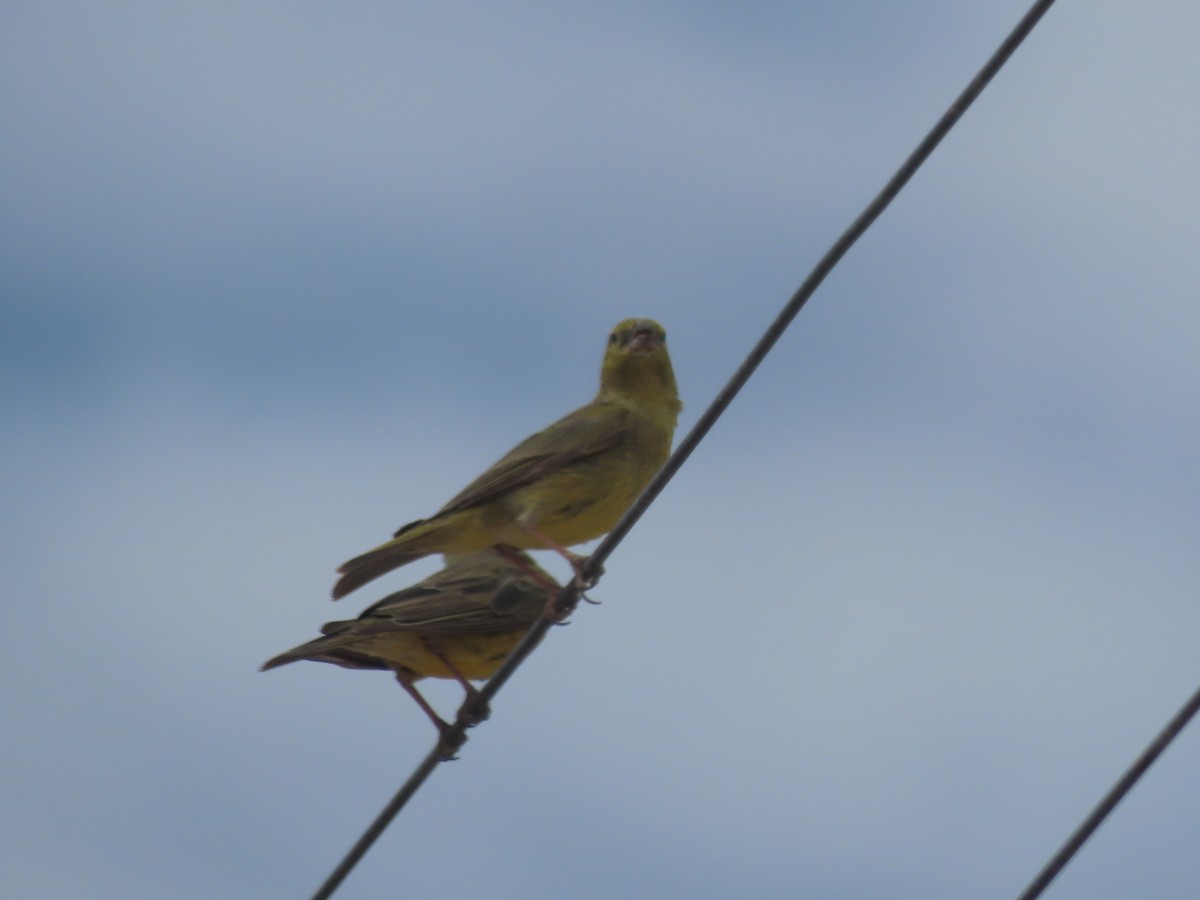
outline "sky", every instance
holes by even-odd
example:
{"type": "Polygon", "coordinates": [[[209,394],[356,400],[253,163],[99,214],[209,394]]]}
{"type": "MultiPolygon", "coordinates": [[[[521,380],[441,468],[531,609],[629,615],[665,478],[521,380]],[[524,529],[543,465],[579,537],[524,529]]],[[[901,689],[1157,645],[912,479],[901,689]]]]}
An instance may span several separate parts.
{"type": "MultiPolygon", "coordinates": [[[[608,329],[630,315],[664,323],[690,427],[820,255],[862,209],[1025,10],[1021,2],[480,4],[9,2],[0,13],[0,447],[0,531],[9,599],[0,698],[0,847],[6,894],[42,898],[286,898],[310,895],[433,744],[428,722],[388,676],[307,663],[260,674],[260,662],[437,568],[421,560],[331,605],[335,566],[440,505],[517,441],[591,398],[608,329]]],[[[502,692],[455,762],[440,769],[339,890],[338,897],[1013,898],[1197,685],[1200,381],[1198,7],[1181,3],[1058,3],[900,197],[832,274],[724,417],[610,560],[597,599],[551,635],[502,692]]],[[[1193,724],[1046,893],[1056,900],[1195,897],[1200,891],[1200,730],[1193,724]]],[[[427,693],[445,711],[457,706],[456,686],[438,681],[427,693]]]]}

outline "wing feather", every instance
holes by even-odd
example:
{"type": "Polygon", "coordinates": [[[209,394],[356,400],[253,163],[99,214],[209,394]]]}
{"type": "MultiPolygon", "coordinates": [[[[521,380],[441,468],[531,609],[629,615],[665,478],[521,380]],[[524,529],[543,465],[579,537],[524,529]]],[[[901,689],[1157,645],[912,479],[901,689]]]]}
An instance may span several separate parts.
{"type": "Polygon", "coordinates": [[[627,441],[631,432],[631,412],[618,404],[592,403],[573,412],[519,444],[449,501],[436,515],[441,516],[477,506],[533,483],[548,474],[556,472],[619,446],[627,441]]]}

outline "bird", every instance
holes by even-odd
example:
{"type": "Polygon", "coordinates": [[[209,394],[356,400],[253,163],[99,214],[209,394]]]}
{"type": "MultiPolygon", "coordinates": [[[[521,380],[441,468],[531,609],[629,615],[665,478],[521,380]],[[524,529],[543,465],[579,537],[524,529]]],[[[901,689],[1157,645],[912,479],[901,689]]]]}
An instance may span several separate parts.
{"type": "MultiPolygon", "coordinates": [[[[414,685],[424,677],[456,679],[467,693],[461,709],[470,725],[487,718],[487,710],[471,680],[490,678],[540,616],[559,585],[526,554],[512,548],[490,548],[470,554],[448,556],[443,569],[414,585],[387,596],[365,609],[357,619],[329,622],[321,628],[322,636],[280,654],[261,665],[262,672],[300,660],[326,662],[352,669],[389,670],[434,724],[444,741],[451,729],[414,685]]],[[[447,748],[451,756],[461,740],[447,748]]]]}
{"type": "Polygon", "coordinates": [[[602,362],[599,390],[593,400],[521,442],[430,517],[412,522],[397,530],[391,540],[343,563],[331,594],[335,601],[389,571],[432,553],[465,554],[491,546],[554,550],[568,560],[579,578],[583,559],[565,548],[594,539],[610,531],[668,457],[681,404],[662,326],[648,318],[630,318],[619,323],[610,333],[602,362]]]}

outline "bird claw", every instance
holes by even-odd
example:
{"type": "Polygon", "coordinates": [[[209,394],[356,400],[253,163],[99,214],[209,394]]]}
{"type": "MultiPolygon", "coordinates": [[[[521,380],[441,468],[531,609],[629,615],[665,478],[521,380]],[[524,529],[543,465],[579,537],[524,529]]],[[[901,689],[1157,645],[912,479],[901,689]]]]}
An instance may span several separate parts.
{"type": "Polygon", "coordinates": [[[567,620],[570,614],[574,610],[563,610],[558,607],[559,596],[554,596],[547,602],[543,612],[543,618],[555,625],[566,625],[570,623],[567,620]]]}
{"type": "Polygon", "coordinates": [[[457,752],[467,740],[466,733],[455,734],[449,725],[441,731],[441,736],[437,748],[440,760],[444,762],[454,761],[458,759],[457,752]]]}
{"type": "Polygon", "coordinates": [[[467,727],[474,727],[490,718],[491,712],[490,703],[477,691],[472,691],[464,701],[458,712],[458,717],[463,720],[467,727]]]}
{"type": "Polygon", "coordinates": [[[595,587],[604,573],[603,566],[598,567],[598,571],[585,578],[584,571],[585,567],[590,557],[577,557],[571,562],[575,575],[575,585],[581,597],[589,590],[595,587]]]}
{"type": "MultiPolygon", "coordinates": [[[[572,583],[575,596],[592,605],[599,605],[601,601],[595,600],[587,596],[586,592],[594,587],[603,573],[603,569],[587,579],[581,573],[587,557],[577,557],[573,562],[575,569],[575,577],[572,583]]],[[[572,601],[569,609],[563,609],[559,604],[562,594],[551,597],[544,610],[543,617],[554,624],[567,624],[566,620],[574,610],[575,601],[572,601]]]]}

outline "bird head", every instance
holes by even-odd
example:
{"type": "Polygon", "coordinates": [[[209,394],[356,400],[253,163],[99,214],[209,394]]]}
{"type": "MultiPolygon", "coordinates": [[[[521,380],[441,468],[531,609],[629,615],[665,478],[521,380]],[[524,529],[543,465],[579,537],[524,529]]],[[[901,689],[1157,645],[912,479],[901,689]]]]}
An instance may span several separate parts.
{"type": "Polygon", "coordinates": [[[632,318],[620,322],[610,334],[602,366],[601,393],[615,396],[629,402],[656,404],[675,415],[681,407],[671,362],[667,351],[665,329],[654,320],[643,318],[632,318]]]}

